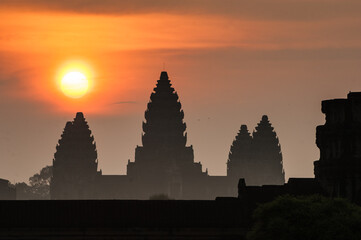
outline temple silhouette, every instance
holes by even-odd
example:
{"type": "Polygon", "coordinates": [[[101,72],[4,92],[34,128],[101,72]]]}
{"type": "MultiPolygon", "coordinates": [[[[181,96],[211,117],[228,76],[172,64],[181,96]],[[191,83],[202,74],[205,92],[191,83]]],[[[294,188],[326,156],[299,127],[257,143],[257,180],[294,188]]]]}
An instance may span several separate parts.
{"type": "Polygon", "coordinates": [[[227,176],[233,179],[235,182],[241,178],[245,179],[247,185],[283,185],[285,181],[282,158],[281,148],[276,134],[273,130],[273,128],[266,115],[265,114],[251,137],[246,125],[241,125],[241,128],[231,147],[227,164],[227,176]]]}
{"type": "MultiPolygon", "coordinates": [[[[276,197],[284,194],[299,195],[304,195],[319,194],[334,198],[345,198],[356,204],[361,205],[361,107],[361,92],[350,92],[345,99],[334,99],[322,101],[322,111],[325,115],[326,121],[324,125],[317,126],[316,131],[316,144],[320,151],[320,159],[314,162],[314,170],[315,178],[290,178],[285,185],[248,186],[243,178],[239,180],[238,189],[238,198],[251,205],[255,206],[257,203],[270,201],[276,197]]],[[[247,135],[243,126],[242,136],[247,135]]]]}
{"type": "MultiPolygon", "coordinates": [[[[146,120],[143,124],[143,146],[137,146],[135,161],[128,163],[128,175],[102,175],[97,169],[97,153],[94,138],[82,113],[77,113],[73,122],[67,122],[55,153],[53,164],[54,171],[51,187],[51,199],[68,199],[147,198],[150,194],[162,192],[172,197],[185,198],[210,198],[215,195],[220,196],[211,200],[142,201],[134,200],[116,200],[0,201],[1,216],[0,221],[0,239],[70,239],[240,239],[244,239],[252,225],[252,215],[259,204],[271,201],[280,195],[289,194],[296,196],[319,194],[326,196],[346,198],[361,206],[361,92],[350,92],[346,99],[336,99],[322,101],[322,111],[326,116],[326,123],[316,128],[316,143],[320,151],[320,159],[314,162],[315,178],[290,178],[287,183],[277,184],[284,182],[284,174],[282,164],[282,156],[277,136],[268,120],[268,116],[263,116],[252,136],[243,124],[231,147],[227,165],[227,176],[211,176],[202,171],[200,163],[194,163],[192,147],[186,145],[186,127],[183,121],[183,113],[177,96],[163,72],[146,111],[146,120]],[[234,190],[238,191],[238,197],[229,197],[223,194],[234,190]],[[194,183],[194,188],[188,185],[190,180],[199,181],[194,183]],[[270,171],[264,171],[256,166],[268,167],[270,171]],[[262,181],[273,181],[270,185],[262,184],[262,181]],[[238,187],[232,182],[238,177],[238,187]],[[178,154],[167,151],[169,147],[178,154]],[[255,185],[250,186],[245,178],[255,185]],[[257,173],[248,174],[255,169],[257,173]],[[144,172],[150,167],[149,174],[144,172]],[[159,184],[156,188],[150,184],[159,184]]],[[[15,191],[6,180],[0,179],[0,192],[1,200],[15,199],[15,191]]]]}
{"type": "Polygon", "coordinates": [[[314,162],[314,169],[315,177],[320,183],[327,193],[332,197],[344,197],[361,205],[361,92],[351,92],[347,95],[347,99],[335,99],[322,101],[322,111],[326,116],[326,124],[316,127],[316,143],[320,151],[320,159],[314,162]]]}
{"type": "Polygon", "coordinates": [[[53,199],[69,198],[78,199],[87,198],[92,198],[95,193],[94,183],[95,185],[97,178],[101,173],[97,171],[98,162],[97,161],[97,154],[95,142],[88,125],[82,113],[77,113],[73,122],[67,122],[63,132],[56,148],[56,153],[54,154],[53,167],[53,176],[51,182],[50,194],[53,199]]]}
{"type": "Polygon", "coordinates": [[[16,192],[15,188],[11,186],[8,180],[0,178],[0,200],[15,200],[16,198],[16,192]]]}
{"type": "Polygon", "coordinates": [[[82,113],[77,113],[73,122],[67,122],[54,154],[53,167],[53,176],[50,189],[51,199],[149,199],[152,195],[164,194],[173,199],[214,199],[218,196],[237,196],[237,180],[243,177],[248,185],[284,185],[284,173],[282,163],[282,155],[278,139],[266,115],[263,116],[251,138],[244,124],[231,147],[227,167],[227,176],[210,176],[207,171],[203,172],[201,163],[194,161],[193,146],[187,146],[186,124],[183,120],[184,115],[178,95],[170,82],[167,72],[163,71],[151,95],[145,114],[145,119],[143,123],[142,146],[136,146],[134,162],[128,161],[127,175],[104,175],[97,168],[97,154],[95,142],[88,125],[82,113]]]}

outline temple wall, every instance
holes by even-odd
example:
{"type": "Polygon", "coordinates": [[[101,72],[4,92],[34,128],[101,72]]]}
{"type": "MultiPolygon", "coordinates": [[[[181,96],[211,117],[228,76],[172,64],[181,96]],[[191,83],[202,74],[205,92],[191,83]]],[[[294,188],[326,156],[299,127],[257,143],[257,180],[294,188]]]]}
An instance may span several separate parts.
{"type": "Polygon", "coordinates": [[[236,239],[244,239],[250,223],[250,216],[246,215],[245,208],[241,201],[157,201],[93,200],[44,201],[0,201],[0,208],[2,212],[0,219],[0,240],[19,239],[36,239],[41,240],[56,239],[60,240],[65,239],[100,239],[104,240],[125,239],[212,239],[221,239],[225,240],[236,239]]]}
{"type": "Polygon", "coordinates": [[[9,181],[4,179],[0,179],[0,200],[15,200],[16,198],[16,192],[15,188],[10,187],[9,185],[9,181]]]}

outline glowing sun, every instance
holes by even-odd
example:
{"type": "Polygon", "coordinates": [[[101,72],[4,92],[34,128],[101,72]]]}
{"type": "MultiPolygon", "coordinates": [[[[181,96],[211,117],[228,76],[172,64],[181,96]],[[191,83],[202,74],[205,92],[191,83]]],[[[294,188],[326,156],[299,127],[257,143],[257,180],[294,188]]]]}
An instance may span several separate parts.
{"type": "Polygon", "coordinates": [[[80,72],[79,72],[73,71],[75,72],[69,72],[65,74],[61,81],[61,89],[64,94],[69,97],[74,98],[79,98],[83,96],[87,93],[89,87],[89,83],[85,75],[80,72]]]}

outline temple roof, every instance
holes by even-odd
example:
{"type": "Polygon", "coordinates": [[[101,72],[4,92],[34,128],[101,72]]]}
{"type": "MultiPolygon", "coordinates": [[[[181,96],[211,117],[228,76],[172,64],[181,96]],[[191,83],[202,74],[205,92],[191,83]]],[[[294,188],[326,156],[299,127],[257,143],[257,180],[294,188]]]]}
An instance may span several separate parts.
{"type": "Polygon", "coordinates": [[[79,168],[83,168],[87,164],[96,170],[97,168],[97,154],[96,147],[93,136],[85,119],[83,113],[79,112],[76,115],[73,122],[68,121],[60,138],[56,147],[57,150],[54,155],[54,167],[58,166],[58,164],[70,164],[74,167],[78,166],[79,168]]]}
{"type": "Polygon", "coordinates": [[[186,138],[185,134],[186,126],[184,122],[183,123],[184,114],[177,94],[172,87],[167,72],[163,71],[160,75],[160,79],[158,80],[153,92],[150,97],[150,101],[145,112],[145,121],[143,124],[143,130],[144,134],[142,138],[143,146],[163,146],[167,145],[168,147],[173,146],[185,146],[186,142],[186,138]]]}
{"type": "Polygon", "coordinates": [[[160,76],[160,80],[168,80],[169,79],[168,75],[166,71],[162,71],[160,76]]]}

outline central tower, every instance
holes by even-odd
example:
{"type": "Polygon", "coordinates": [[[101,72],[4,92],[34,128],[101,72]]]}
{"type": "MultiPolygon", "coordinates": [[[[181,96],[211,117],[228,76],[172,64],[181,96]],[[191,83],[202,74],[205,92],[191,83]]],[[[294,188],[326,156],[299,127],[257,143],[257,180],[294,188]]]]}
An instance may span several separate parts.
{"type": "Polygon", "coordinates": [[[174,198],[185,198],[188,193],[192,192],[192,184],[199,184],[201,176],[206,175],[202,171],[202,167],[200,163],[194,163],[193,146],[186,146],[187,138],[186,125],[183,121],[184,115],[178,96],[171,84],[167,72],[163,71],[151,95],[145,114],[145,120],[143,123],[142,146],[137,146],[135,152],[135,162],[128,162],[127,171],[128,176],[133,180],[137,188],[141,188],[143,193],[142,198],[147,198],[153,194],[166,194],[174,198]]]}

